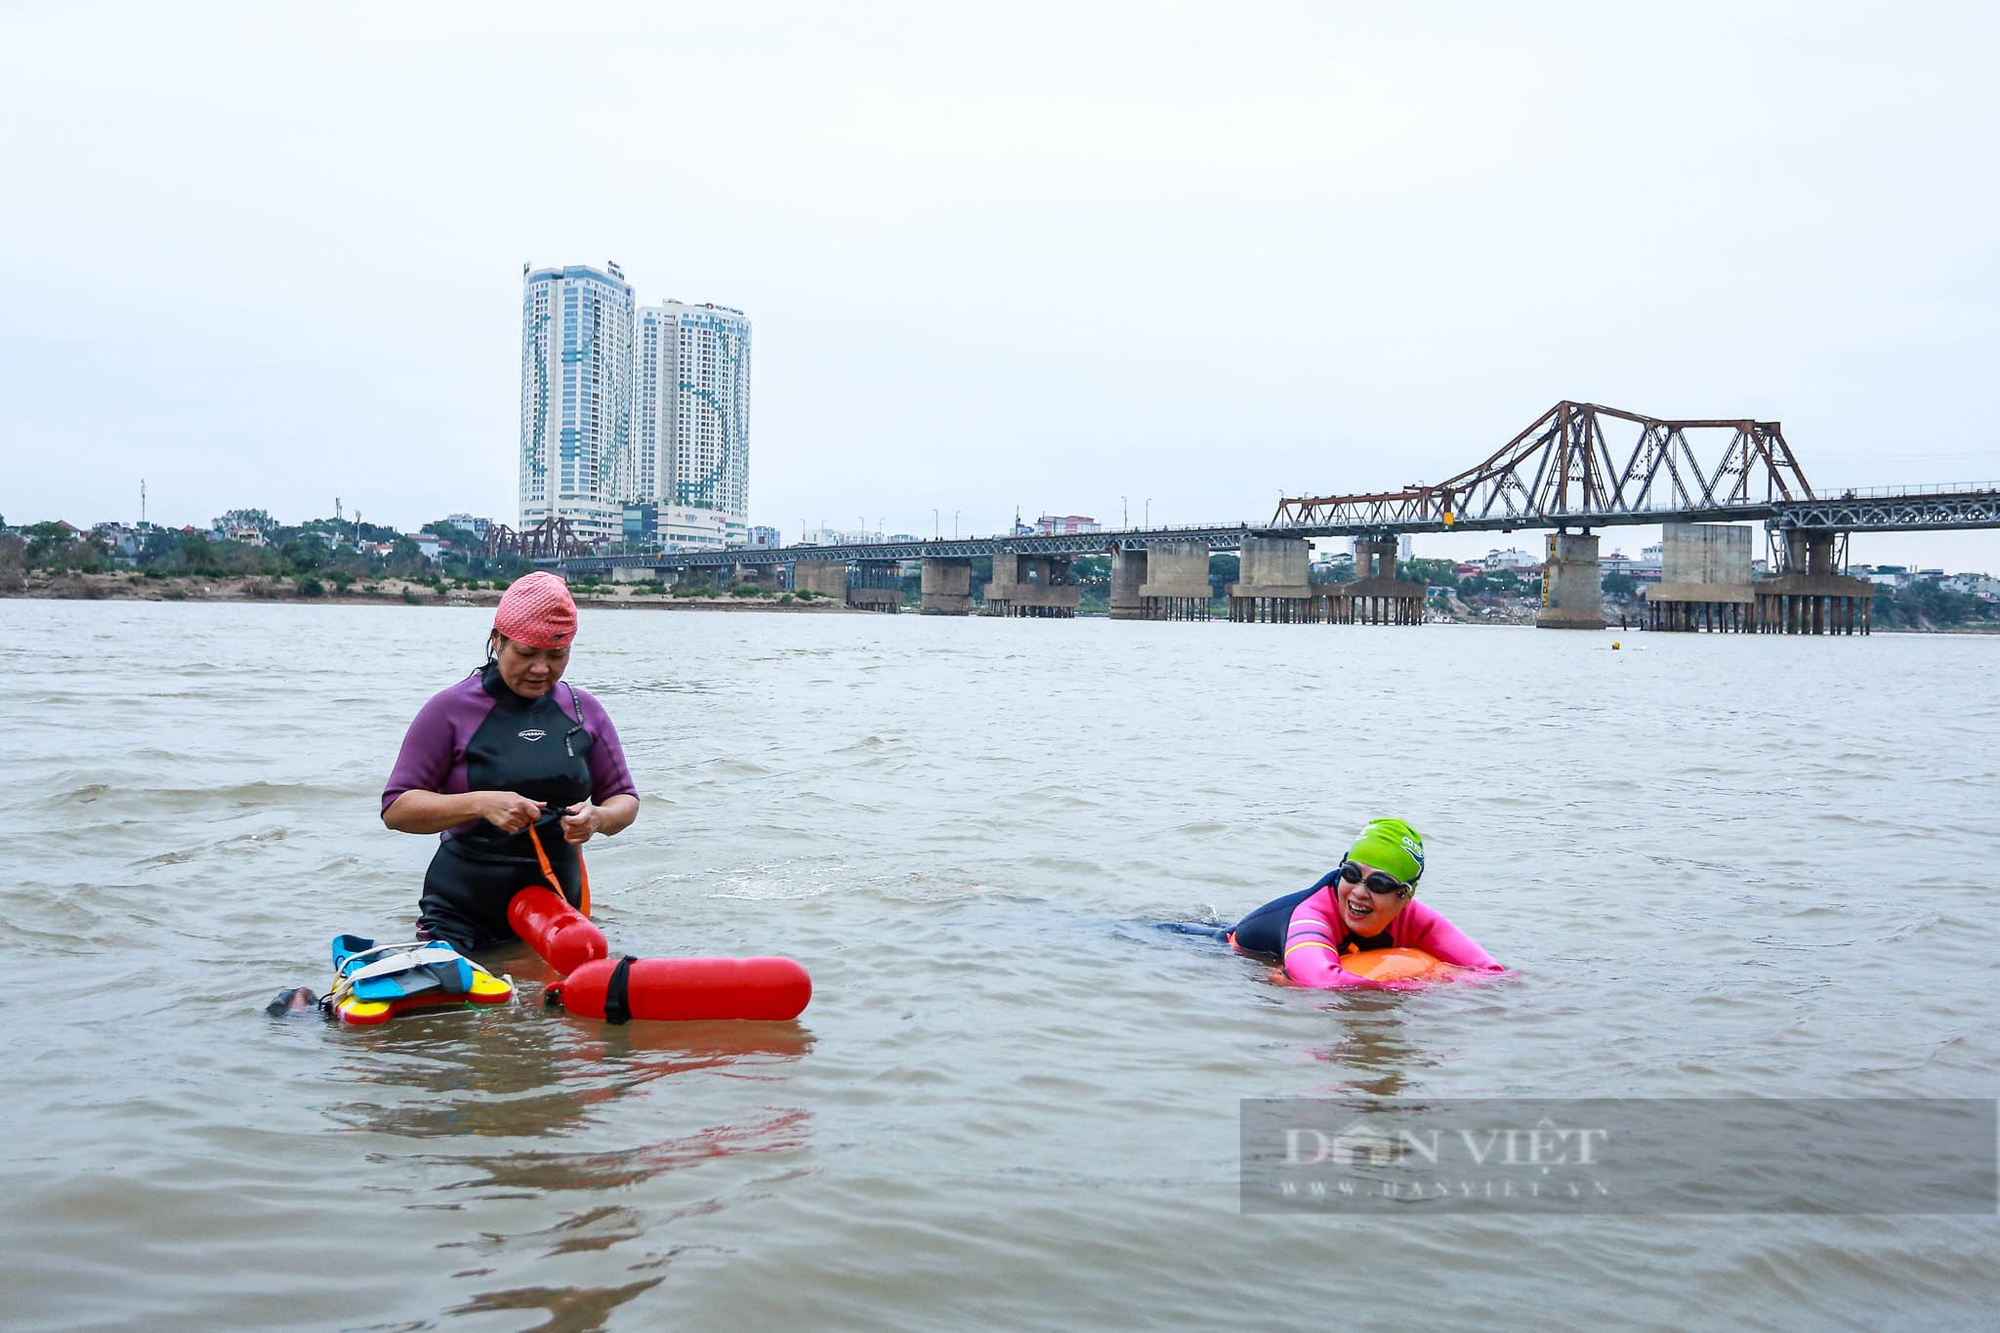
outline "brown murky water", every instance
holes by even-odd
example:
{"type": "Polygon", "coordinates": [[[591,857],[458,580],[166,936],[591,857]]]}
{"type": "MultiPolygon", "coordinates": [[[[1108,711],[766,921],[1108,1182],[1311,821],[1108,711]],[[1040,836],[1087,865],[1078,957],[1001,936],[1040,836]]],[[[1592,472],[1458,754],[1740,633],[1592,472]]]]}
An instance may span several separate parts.
{"type": "Polygon", "coordinates": [[[475,661],[484,614],[426,609],[0,603],[8,755],[0,916],[0,1018],[6,1041],[2,1308],[18,1328],[1299,1327],[1327,1324],[1985,1327],[2000,1294],[1994,1218],[1307,1218],[1240,1215],[1236,1177],[1239,1098],[1355,1091],[1392,1096],[1994,1096],[2000,912],[1994,893],[2000,641],[1885,636],[1844,642],[1577,634],[588,612],[572,673],[613,711],[646,801],[642,822],[592,855],[599,916],[615,947],[640,954],[785,952],[813,971],[817,996],[799,1023],[605,1026],[541,1008],[539,962],[507,954],[525,1003],[350,1032],[261,1014],[281,983],[323,985],[331,935],[405,936],[429,842],[382,830],[375,798],[413,710],[475,661]],[[1398,996],[1331,997],[1272,986],[1263,968],[1152,923],[1238,913],[1316,878],[1371,814],[1401,813],[1430,839],[1426,897],[1519,972],[1503,983],[1398,996]]]}

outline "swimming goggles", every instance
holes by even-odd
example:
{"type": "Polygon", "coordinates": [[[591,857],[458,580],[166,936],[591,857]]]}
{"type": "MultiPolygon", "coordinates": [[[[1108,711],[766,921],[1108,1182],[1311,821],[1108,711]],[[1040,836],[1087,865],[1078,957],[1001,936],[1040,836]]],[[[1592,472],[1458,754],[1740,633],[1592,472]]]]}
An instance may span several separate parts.
{"type": "Polygon", "coordinates": [[[1363,884],[1372,894],[1408,897],[1414,890],[1414,886],[1405,884],[1380,871],[1372,871],[1365,874],[1356,863],[1345,860],[1338,869],[1339,877],[1348,884],[1363,884]]]}

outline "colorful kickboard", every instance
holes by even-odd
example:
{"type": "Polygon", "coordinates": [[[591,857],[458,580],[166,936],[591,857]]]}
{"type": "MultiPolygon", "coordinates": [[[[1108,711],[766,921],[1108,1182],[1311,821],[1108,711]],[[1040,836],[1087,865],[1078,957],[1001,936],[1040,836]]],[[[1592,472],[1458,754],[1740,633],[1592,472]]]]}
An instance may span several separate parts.
{"type": "Polygon", "coordinates": [[[488,1005],[504,1003],[514,994],[511,984],[469,961],[448,946],[431,941],[379,946],[364,938],[345,935],[335,937],[331,946],[336,976],[330,1002],[331,1013],[344,1024],[377,1025],[412,1009],[445,1006],[488,1005]]]}

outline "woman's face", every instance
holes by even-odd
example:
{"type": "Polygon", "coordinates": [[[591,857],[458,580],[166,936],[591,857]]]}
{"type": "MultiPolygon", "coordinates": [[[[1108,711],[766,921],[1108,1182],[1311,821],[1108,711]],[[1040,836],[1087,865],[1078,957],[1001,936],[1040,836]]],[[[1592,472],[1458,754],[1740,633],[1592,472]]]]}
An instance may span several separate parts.
{"type": "Polygon", "coordinates": [[[1397,892],[1377,893],[1368,888],[1367,881],[1370,874],[1382,873],[1375,867],[1355,862],[1362,875],[1362,882],[1350,884],[1342,877],[1336,877],[1333,888],[1343,926],[1358,936],[1370,936],[1379,934],[1387,929],[1409,900],[1397,892]]]}
{"type": "Polygon", "coordinates": [[[537,648],[526,646],[496,633],[498,647],[495,656],[503,682],[513,693],[524,698],[536,698],[546,694],[563,675],[569,655],[569,648],[537,648]]]}

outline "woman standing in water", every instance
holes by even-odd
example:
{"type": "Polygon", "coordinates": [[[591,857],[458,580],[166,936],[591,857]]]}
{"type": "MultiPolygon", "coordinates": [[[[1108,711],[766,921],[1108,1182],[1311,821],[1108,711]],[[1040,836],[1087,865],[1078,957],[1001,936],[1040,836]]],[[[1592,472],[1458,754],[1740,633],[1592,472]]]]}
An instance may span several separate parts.
{"type": "Polygon", "coordinates": [[[419,912],[419,933],[467,952],[490,948],[516,938],[507,920],[507,905],[520,888],[555,880],[566,900],[589,913],[580,846],[598,834],[615,835],[635,820],[640,806],[614,725],[594,697],[562,681],[577,626],[577,608],[564,582],[551,573],[534,572],[511,584],[497,607],[485,666],[431,698],[413,721],[382,797],[382,820],[398,832],[443,835],[425,877],[419,912]]]}

